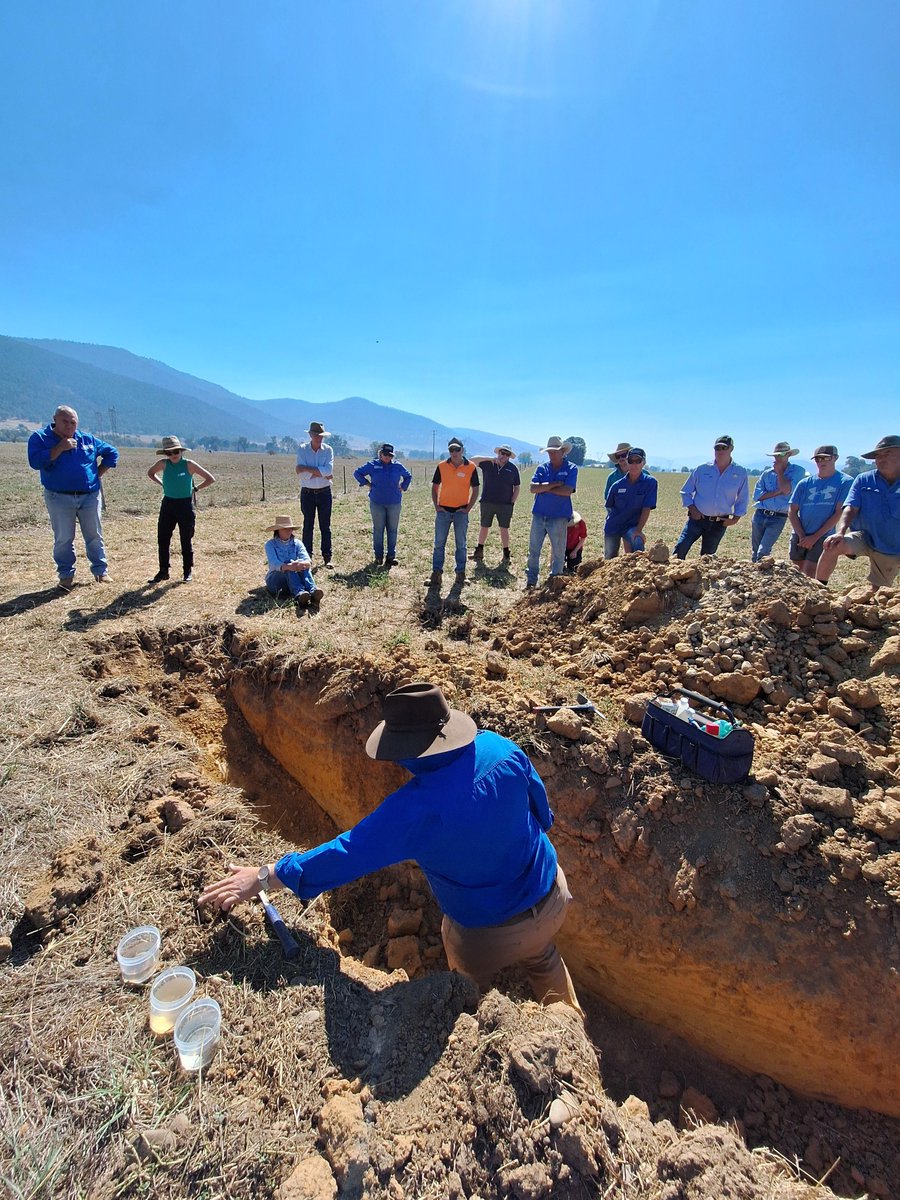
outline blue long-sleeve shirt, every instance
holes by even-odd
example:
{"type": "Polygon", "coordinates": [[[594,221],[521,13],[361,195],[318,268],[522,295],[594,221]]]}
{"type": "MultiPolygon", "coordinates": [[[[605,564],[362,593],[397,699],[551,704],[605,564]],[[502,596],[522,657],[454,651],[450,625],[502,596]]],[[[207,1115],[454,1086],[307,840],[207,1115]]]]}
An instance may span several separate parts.
{"type": "Polygon", "coordinates": [[[462,749],[401,763],[415,777],[385,798],[377,808],[350,830],[308,852],[286,854],[275,866],[280,881],[302,898],[308,899],[388,865],[411,859],[420,865],[442,910],[458,923],[471,928],[501,923],[528,908],[549,893],[557,874],[557,854],[546,834],[553,821],[544,786],[524,752],[509,740],[491,732],[479,732],[474,742],[462,749]]]}
{"type": "Polygon", "coordinates": [[[742,516],[747,512],[749,497],[748,475],[744,468],[732,462],[720,473],[714,462],[699,465],[690,475],[681,490],[683,506],[688,508],[692,504],[706,516],[742,516]]]}
{"type": "Polygon", "coordinates": [[[371,502],[382,505],[401,504],[402,494],[409,488],[413,476],[403,464],[395,461],[385,464],[378,458],[365,463],[354,471],[354,478],[362,487],[368,482],[371,486],[369,497],[371,502]]]}
{"type": "Polygon", "coordinates": [[[50,453],[61,439],[49,423],[43,430],[35,431],[29,438],[27,450],[30,468],[40,471],[41,483],[47,490],[55,492],[93,492],[98,490],[100,485],[98,465],[114,468],[118,461],[118,450],[93,435],[76,429],[74,436],[77,444],[75,448],[63,452],[54,460],[50,461],[50,453]]]}

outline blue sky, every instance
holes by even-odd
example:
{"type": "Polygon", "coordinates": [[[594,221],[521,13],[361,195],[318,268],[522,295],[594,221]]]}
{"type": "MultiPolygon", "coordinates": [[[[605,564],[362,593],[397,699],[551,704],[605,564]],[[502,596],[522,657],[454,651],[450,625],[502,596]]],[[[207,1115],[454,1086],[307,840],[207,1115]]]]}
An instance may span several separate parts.
{"type": "Polygon", "coordinates": [[[652,461],[702,459],[716,434],[730,431],[748,462],[785,437],[808,454],[822,440],[853,454],[900,427],[900,7],[895,0],[359,0],[96,2],[7,0],[0,11],[0,333],[120,345],[255,398],[289,395],[320,402],[352,395],[543,444],[546,436],[580,434],[598,455],[623,438],[645,445],[652,461]]]}

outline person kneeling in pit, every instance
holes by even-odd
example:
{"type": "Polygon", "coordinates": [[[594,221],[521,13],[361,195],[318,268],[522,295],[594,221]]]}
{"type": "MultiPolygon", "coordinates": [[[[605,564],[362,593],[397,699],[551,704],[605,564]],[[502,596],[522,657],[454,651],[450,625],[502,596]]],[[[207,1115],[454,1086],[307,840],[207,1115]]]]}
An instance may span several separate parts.
{"type": "Polygon", "coordinates": [[[265,543],[265,552],[269,569],[266,576],[265,585],[269,593],[277,598],[284,595],[293,597],[298,609],[309,607],[318,608],[325,593],[316,586],[311,570],[311,560],[302,541],[294,537],[295,527],[288,515],[278,515],[275,520],[275,525],[266,529],[275,535],[265,543]]]}
{"type": "Polygon", "coordinates": [[[397,689],[384,699],[384,717],[365,743],[371,759],[398,762],[414,776],[349,831],[307,852],[289,854],[262,867],[231,865],[228,875],[205,888],[198,902],[227,911],[265,891],[287,887],[305,900],[392,864],[414,859],[423,871],[443,912],[442,938],[450,968],[474,980],[483,992],[499,970],[517,963],[522,967],[539,1002],[564,1001],[583,1015],[567,969],[554,942],[572,898],[547,832],[554,821],[543,783],[522,749],[494,732],[478,731],[470,716],[450,708],[440,688],[421,681],[397,689]]]}

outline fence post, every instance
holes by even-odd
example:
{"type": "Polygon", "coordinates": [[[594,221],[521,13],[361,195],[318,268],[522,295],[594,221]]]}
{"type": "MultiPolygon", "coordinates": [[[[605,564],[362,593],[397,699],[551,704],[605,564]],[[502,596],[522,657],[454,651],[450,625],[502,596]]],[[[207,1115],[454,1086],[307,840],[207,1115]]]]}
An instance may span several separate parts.
{"type": "Polygon", "coordinates": [[[260,466],[261,471],[262,489],[262,497],[261,497],[263,504],[266,500],[265,479],[265,474],[264,463],[261,463],[260,466]]]}
{"type": "Polygon", "coordinates": [[[343,494],[346,495],[347,493],[346,467],[347,466],[342,466],[343,482],[343,494]]]}

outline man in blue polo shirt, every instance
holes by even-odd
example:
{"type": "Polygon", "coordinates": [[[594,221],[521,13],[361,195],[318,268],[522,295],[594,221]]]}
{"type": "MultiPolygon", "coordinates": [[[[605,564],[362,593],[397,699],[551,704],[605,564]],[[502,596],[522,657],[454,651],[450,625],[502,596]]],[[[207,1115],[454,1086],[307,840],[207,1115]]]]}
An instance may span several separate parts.
{"type": "Polygon", "coordinates": [[[566,458],[572,444],[563,442],[559,436],[552,436],[541,452],[547,454],[549,461],[537,467],[533,475],[530,490],[535,497],[532,512],[532,521],[526,570],[526,588],[531,589],[536,586],[539,570],[541,551],[545,537],[550,540],[551,554],[549,578],[564,572],[567,523],[573,512],[571,496],[576,492],[578,468],[566,458]]]}
{"type": "Polygon", "coordinates": [[[853,480],[834,534],[825,539],[823,552],[819,560],[816,577],[819,582],[826,584],[840,555],[867,556],[870,562],[868,580],[874,586],[892,587],[900,570],[900,435],[888,435],[880,440],[874,449],[860,456],[867,459],[874,459],[875,470],[861,474],[853,480]]]}
{"type": "Polygon", "coordinates": [[[76,520],[80,526],[92,574],[97,582],[109,583],[108,565],[102,532],[100,480],[105,473],[117,465],[119,451],[100,439],[78,429],[78,413],[68,406],[58,406],[50,425],[30,436],[28,443],[28,464],[40,473],[44,496],[54,536],[53,554],[61,588],[68,591],[74,586],[76,559],[74,543],[76,520]]]}
{"type": "Polygon", "coordinates": [[[777,442],[769,454],[773,459],[773,466],[761,473],[754,489],[753,500],[756,507],[751,526],[751,560],[757,562],[771,553],[787,521],[790,498],[796,486],[807,474],[799,464],[790,464],[789,459],[798,453],[797,449],[791,447],[788,441],[777,442]]]}
{"type": "Polygon", "coordinates": [[[701,540],[701,555],[714,555],[727,529],[735,524],[747,511],[749,500],[748,476],[746,470],[732,461],[734,442],[730,435],[723,435],[714,442],[714,461],[697,466],[681,489],[683,506],[688,509],[688,518],[674,548],[676,558],[684,559],[690,548],[697,540],[701,540]]]}
{"type": "Polygon", "coordinates": [[[402,496],[412,482],[412,475],[402,464],[395,461],[393,444],[383,442],[377,458],[354,470],[354,477],[361,487],[369,487],[369,502],[373,525],[373,545],[375,566],[381,566],[385,561],[385,532],[387,540],[387,567],[397,566],[396,547],[402,496]]]}
{"type": "Polygon", "coordinates": [[[606,503],[608,514],[604,529],[604,557],[615,558],[619,552],[620,544],[624,542],[626,552],[636,552],[645,550],[643,530],[651,512],[657,505],[657,480],[644,470],[646,455],[641,447],[632,447],[628,452],[626,461],[627,471],[624,477],[614,484],[607,494],[606,503]]]}

